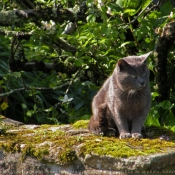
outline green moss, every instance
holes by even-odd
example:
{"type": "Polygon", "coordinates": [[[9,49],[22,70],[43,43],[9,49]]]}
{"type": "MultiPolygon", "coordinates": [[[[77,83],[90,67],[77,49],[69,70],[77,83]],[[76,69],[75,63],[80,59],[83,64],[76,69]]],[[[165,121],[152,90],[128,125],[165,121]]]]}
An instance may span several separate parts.
{"type": "Polygon", "coordinates": [[[64,163],[71,162],[76,159],[77,159],[76,152],[72,150],[69,148],[65,148],[64,153],[63,151],[60,155],[59,153],[59,159],[61,163],[64,163]]]}
{"type": "Polygon", "coordinates": [[[12,133],[1,134],[0,136],[0,140],[3,142],[0,142],[0,147],[6,151],[12,153],[17,152],[21,152],[22,154],[22,158],[25,158],[25,156],[30,155],[34,156],[43,161],[49,161],[49,155],[51,151],[54,154],[56,154],[55,161],[60,163],[63,164],[72,161],[77,158],[74,149],[73,151],[73,146],[74,146],[81,143],[76,138],[76,136],[69,136],[64,132],[59,130],[54,132],[50,131],[46,131],[41,129],[36,129],[38,130],[31,130],[19,131],[18,133],[10,134],[12,133]],[[60,149],[61,150],[56,153],[53,149],[60,148],[60,149]]]}
{"type": "Polygon", "coordinates": [[[0,121],[0,134],[6,133],[6,132],[9,128],[9,126],[7,126],[3,123],[0,121]]]}
{"type": "Polygon", "coordinates": [[[4,119],[6,118],[2,115],[0,115],[0,120],[3,119],[4,119]]]}
{"type": "Polygon", "coordinates": [[[103,137],[102,139],[97,139],[90,137],[92,138],[86,138],[87,141],[85,143],[81,148],[80,151],[83,155],[90,154],[106,155],[114,157],[121,157],[126,158],[132,156],[146,155],[154,153],[166,152],[167,150],[167,148],[175,148],[175,142],[173,141],[171,142],[163,140],[157,139],[149,140],[151,139],[142,139],[138,140],[134,139],[126,139],[122,140],[114,138],[103,137]]]}
{"type": "MultiPolygon", "coordinates": [[[[165,152],[169,149],[175,148],[175,133],[169,131],[169,130],[156,127],[152,127],[146,128],[145,134],[149,137],[154,139],[123,139],[121,140],[115,137],[108,137],[96,136],[92,134],[87,136],[79,135],[70,135],[65,132],[60,130],[54,131],[46,130],[49,128],[54,126],[51,125],[44,125],[35,129],[25,129],[21,127],[21,129],[16,128],[17,132],[11,131],[10,130],[5,133],[0,133],[0,148],[8,152],[14,153],[15,152],[21,152],[23,160],[27,155],[34,156],[39,159],[45,162],[52,161],[62,164],[70,162],[78,158],[75,151],[76,146],[81,145],[79,148],[79,152],[83,157],[87,154],[97,154],[102,156],[106,155],[114,157],[126,157],[142,155],[146,155],[156,153],[165,152]],[[163,140],[159,138],[162,135],[169,136],[169,141],[163,140]],[[156,136],[157,138],[153,137],[156,136]]],[[[82,120],[73,124],[73,128],[87,128],[88,120],[82,120]]]]}
{"type": "Polygon", "coordinates": [[[1,115],[0,116],[0,134],[7,133],[5,132],[9,129],[11,129],[15,127],[12,125],[8,125],[5,123],[1,121],[4,119],[5,119],[5,117],[1,115]]]}
{"type": "Polygon", "coordinates": [[[84,128],[82,129],[87,129],[87,128],[89,121],[90,120],[80,120],[76,122],[72,125],[73,127],[73,128],[77,129],[84,128]]]}

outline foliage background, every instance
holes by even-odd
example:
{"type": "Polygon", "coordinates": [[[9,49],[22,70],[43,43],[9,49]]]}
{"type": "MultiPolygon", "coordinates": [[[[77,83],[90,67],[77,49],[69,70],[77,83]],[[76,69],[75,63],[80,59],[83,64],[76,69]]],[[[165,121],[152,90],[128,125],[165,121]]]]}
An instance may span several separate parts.
{"type": "MultiPolygon", "coordinates": [[[[174,21],[175,15],[174,2],[169,0],[130,0],[126,1],[122,0],[107,1],[97,0],[74,0],[70,1],[66,0],[28,0],[24,2],[20,0],[12,1],[4,0],[0,1],[1,17],[0,22],[1,26],[0,33],[0,92],[1,114],[14,119],[27,123],[72,123],[77,120],[82,119],[89,119],[91,114],[91,100],[103,82],[111,73],[118,59],[128,55],[140,55],[154,50],[156,54],[156,48],[158,44],[158,40],[165,26],[170,22],[174,21]],[[52,69],[41,69],[46,65],[52,65],[52,69]],[[25,68],[30,65],[30,70],[25,68]]],[[[175,108],[174,104],[175,100],[174,87],[175,83],[174,72],[174,43],[168,50],[166,70],[167,78],[166,82],[169,94],[168,97],[164,97],[159,91],[158,81],[156,77],[161,72],[157,68],[157,59],[155,53],[148,61],[148,65],[151,71],[150,86],[152,93],[152,107],[146,121],[146,125],[165,126],[175,131],[175,108]]]]}

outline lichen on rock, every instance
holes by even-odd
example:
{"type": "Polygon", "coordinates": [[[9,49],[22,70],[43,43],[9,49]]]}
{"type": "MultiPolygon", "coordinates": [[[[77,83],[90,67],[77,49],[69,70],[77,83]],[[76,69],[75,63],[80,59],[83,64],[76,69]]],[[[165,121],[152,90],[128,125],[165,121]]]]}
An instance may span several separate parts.
{"type": "MultiPolygon", "coordinates": [[[[110,169],[114,171],[123,171],[127,164],[133,171],[133,167],[141,169],[150,169],[151,165],[156,159],[151,158],[152,155],[167,155],[172,152],[171,158],[171,164],[175,164],[172,160],[172,155],[175,155],[175,133],[163,128],[155,127],[147,127],[145,130],[145,137],[149,138],[137,139],[130,138],[121,140],[115,137],[110,137],[96,136],[88,132],[87,128],[88,120],[82,120],[70,125],[24,125],[14,126],[10,128],[4,133],[0,134],[0,149],[3,153],[4,159],[11,154],[20,154],[22,163],[25,163],[28,158],[34,158],[38,161],[46,164],[50,169],[54,168],[50,165],[53,165],[60,171],[72,168],[76,166],[81,167],[81,170],[89,172],[89,169],[95,170],[109,171],[110,169]],[[163,134],[169,137],[169,140],[161,138],[163,134]],[[142,164],[138,161],[142,159],[142,164]],[[145,161],[149,159],[149,162],[145,161]]],[[[0,169],[1,167],[1,161],[0,163],[0,169]]]]}

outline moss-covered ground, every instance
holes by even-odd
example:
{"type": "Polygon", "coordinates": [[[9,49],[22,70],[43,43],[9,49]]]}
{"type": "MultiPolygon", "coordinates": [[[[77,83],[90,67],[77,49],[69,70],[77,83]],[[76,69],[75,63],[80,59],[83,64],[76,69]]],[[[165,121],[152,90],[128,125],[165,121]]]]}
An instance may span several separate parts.
{"type": "Polygon", "coordinates": [[[72,125],[74,127],[72,128],[78,129],[82,128],[83,129],[87,129],[87,126],[89,122],[89,120],[80,120],[76,122],[72,125]]]}
{"type": "MultiPolygon", "coordinates": [[[[14,153],[15,152],[22,152],[22,158],[25,158],[26,155],[34,156],[43,161],[54,161],[58,163],[63,164],[75,160],[79,155],[84,156],[87,154],[95,154],[107,156],[118,157],[124,157],[126,158],[132,156],[146,155],[151,154],[165,152],[170,149],[175,149],[175,133],[172,132],[165,129],[165,130],[156,127],[148,128],[146,133],[150,138],[138,139],[123,139],[121,140],[115,137],[110,137],[96,136],[92,134],[88,134],[72,135],[68,134],[66,130],[49,130],[50,127],[57,127],[59,126],[42,125],[35,129],[16,128],[16,132],[14,129],[0,134],[0,148],[8,152],[14,153]],[[78,150],[78,155],[77,155],[76,151],[76,146],[81,145],[78,150]],[[154,134],[155,130],[157,134],[155,139],[154,134]],[[162,137],[164,132],[166,137],[162,137]]],[[[86,128],[89,121],[79,121],[69,127],[72,129],[77,128],[75,129],[86,128]]]]}

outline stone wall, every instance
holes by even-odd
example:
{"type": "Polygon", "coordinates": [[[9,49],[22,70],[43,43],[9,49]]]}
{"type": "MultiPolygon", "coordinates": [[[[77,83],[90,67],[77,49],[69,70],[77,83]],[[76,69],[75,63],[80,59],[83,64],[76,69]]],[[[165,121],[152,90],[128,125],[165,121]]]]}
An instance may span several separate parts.
{"type": "MultiPolygon", "coordinates": [[[[166,140],[162,140],[162,138],[142,139],[138,140],[128,139],[120,140],[117,138],[111,138],[95,136],[89,133],[85,128],[87,121],[84,122],[85,127],[81,122],[79,130],[77,127],[77,123],[74,125],[62,125],[58,126],[54,125],[25,125],[9,119],[4,119],[3,124],[1,125],[0,148],[0,175],[41,175],[82,174],[92,175],[97,174],[113,175],[117,174],[124,175],[145,174],[158,175],[162,174],[171,175],[175,174],[175,146],[173,133],[165,132],[170,139],[166,140]],[[5,131],[2,129],[6,127],[5,131]],[[105,151],[109,148],[108,152],[105,151]],[[127,151],[131,151],[128,154],[127,151]]],[[[150,133],[150,128],[148,130],[150,133]]]]}

